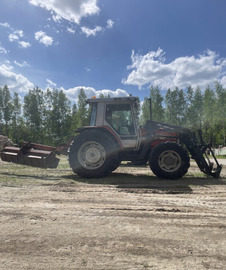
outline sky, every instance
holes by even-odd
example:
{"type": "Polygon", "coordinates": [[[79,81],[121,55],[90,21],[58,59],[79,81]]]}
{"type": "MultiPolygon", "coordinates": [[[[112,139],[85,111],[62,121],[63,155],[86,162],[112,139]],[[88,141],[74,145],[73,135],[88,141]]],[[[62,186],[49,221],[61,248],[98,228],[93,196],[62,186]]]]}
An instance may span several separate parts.
{"type": "Polygon", "coordinates": [[[22,98],[29,90],[37,86],[44,90],[48,88],[62,89],[72,102],[76,102],[80,88],[84,89],[88,98],[92,96],[97,96],[101,93],[115,97],[131,95],[140,97],[141,101],[150,94],[150,85],[158,86],[163,95],[168,88],[176,88],[185,89],[189,85],[203,89],[213,85],[217,80],[226,88],[226,0],[220,0],[59,0],[0,0],[0,86],[8,85],[12,93],[17,92],[22,98]]]}

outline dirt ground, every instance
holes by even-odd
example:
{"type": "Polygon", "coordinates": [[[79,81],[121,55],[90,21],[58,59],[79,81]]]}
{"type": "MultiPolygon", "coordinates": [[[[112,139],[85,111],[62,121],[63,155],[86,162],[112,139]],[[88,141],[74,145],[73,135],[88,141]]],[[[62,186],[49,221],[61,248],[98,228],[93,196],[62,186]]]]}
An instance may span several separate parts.
{"type": "Polygon", "coordinates": [[[91,180],[81,179],[72,173],[64,157],[57,170],[45,170],[0,162],[0,270],[41,269],[114,269],[119,270],[130,269],[179,269],[226,269],[226,164],[220,180],[204,176],[193,162],[187,175],[181,180],[171,181],[159,179],[152,174],[148,167],[132,167],[125,164],[116,170],[109,178],[91,180]]]}

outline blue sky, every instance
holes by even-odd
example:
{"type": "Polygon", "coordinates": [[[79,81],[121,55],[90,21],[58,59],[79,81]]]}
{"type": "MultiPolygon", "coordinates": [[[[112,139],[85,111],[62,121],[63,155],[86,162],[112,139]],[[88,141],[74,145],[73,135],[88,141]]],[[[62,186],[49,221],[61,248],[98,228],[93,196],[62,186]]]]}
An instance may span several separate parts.
{"type": "Polygon", "coordinates": [[[143,98],[149,95],[151,85],[158,85],[162,91],[178,86],[184,90],[189,84],[195,88],[199,85],[203,90],[208,85],[213,85],[217,80],[226,88],[226,0],[87,0],[1,0],[0,19],[0,86],[7,84],[12,92],[17,91],[22,97],[33,87],[38,86],[44,90],[48,87],[52,88],[63,89],[72,102],[76,100],[80,87],[84,88],[88,97],[102,93],[114,96],[124,96],[130,94],[143,98]]]}

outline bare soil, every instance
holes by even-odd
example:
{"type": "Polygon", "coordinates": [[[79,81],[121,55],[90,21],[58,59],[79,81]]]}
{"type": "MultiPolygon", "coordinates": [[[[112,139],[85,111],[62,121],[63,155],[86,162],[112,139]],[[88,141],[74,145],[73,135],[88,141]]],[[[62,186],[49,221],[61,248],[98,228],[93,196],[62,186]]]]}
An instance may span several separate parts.
{"type": "Polygon", "coordinates": [[[109,178],[91,180],[78,178],[70,169],[65,158],[63,158],[58,169],[52,170],[45,170],[0,162],[0,270],[41,269],[130,269],[179,269],[226,269],[226,171],[224,167],[221,179],[215,179],[200,173],[196,165],[192,162],[189,172],[183,179],[174,181],[159,179],[152,174],[148,167],[132,167],[125,164],[116,170],[109,178]]]}

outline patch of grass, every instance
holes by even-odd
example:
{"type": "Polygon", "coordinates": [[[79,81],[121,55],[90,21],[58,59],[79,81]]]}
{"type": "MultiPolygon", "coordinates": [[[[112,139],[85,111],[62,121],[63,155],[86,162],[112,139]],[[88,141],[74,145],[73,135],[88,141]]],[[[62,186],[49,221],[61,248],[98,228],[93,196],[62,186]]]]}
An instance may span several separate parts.
{"type": "Polygon", "coordinates": [[[150,267],[148,263],[147,262],[144,262],[140,264],[143,266],[143,269],[148,269],[150,267]]]}
{"type": "MultiPolygon", "coordinates": [[[[219,155],[221,156],[216,156],[216,158],[220,160],[221,159],[226,159],[226,155],[219,155]]],[[[211,155],[210,158],[212,157],[211,155]]]]}
{"type": "Polygon", "coordinates": [[[66,156],[62,156],[59,165],[57,169],[46,169],[38,168],[27,166],[11,163],[5,162],[0,161],[0,185],[9,186],[15,186],[19,187],[27,185],[45,185],[58,183],[60,181],[66,181],[65,176],[73,175],[73,173],[69,166],[66,156]]]}
{"type": "Polygon", "coordinates": [[[82,265],[86,266],[87,264],[87,260],[83,258],[82,261],[82,265]]]}

